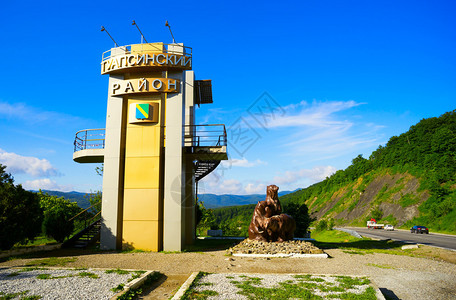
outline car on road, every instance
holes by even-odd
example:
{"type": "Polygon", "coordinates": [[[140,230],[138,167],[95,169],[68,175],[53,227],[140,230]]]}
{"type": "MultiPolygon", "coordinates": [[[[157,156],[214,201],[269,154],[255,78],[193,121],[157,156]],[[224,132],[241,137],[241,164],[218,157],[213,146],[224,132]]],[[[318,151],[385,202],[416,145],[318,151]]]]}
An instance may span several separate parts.
{"type": "Polygon", "coordinates": [[[420,233],[422,234],[424,233],[429,234],[429,231],[427,227],[423,226],[420,226],[416,225],[411,228],[411,233],[418,233],[416,234],[420,233]]]}
{"type": "Polygon", "coordinates": [[[384,230],[391,231],[395,230],[394,229],[393,225],[387,224],[389,225],[385,225],[384,227],[384,230]]]}

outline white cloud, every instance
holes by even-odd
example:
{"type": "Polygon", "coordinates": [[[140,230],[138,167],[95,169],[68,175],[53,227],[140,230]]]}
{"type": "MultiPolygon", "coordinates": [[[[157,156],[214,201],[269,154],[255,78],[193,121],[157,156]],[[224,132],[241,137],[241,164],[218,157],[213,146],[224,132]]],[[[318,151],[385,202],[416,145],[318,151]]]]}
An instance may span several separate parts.
{"type": "Polygon", "coordinates": [[[65,192],[73,191],[74,187],[70,185],[62,185],[58,184],[54,181],[48,178],[45,178],[41,179],[26,181],[22,184],[22,187],[27,190],[37,190],[41,189],[46,190],[53,190],[65,192]]]}
{"type": "Polygon", "coordinates": [[[254,161],[249,161],[245,158],[241,158],[243,159],[231,159],[224,161],[221,162],[221,163],[224,168],[237,167],[246,167],[248,168],[260,165],[267,165],[267,163],[258,159],[254,161]]]}
{"type": "Polygon", "coordinates": [[[382,135],[378,132],[384,127],[372,123],[371,121],[363,123],[360,119],[354,116],[342,117],[341,113],[364,104],[351,100],[349,101],[329,101],[323,102],[315,101],[310,104],[303,101],[297,104],[292,104],[284,107],[285,113],[284,115],[271,118],[267,124],[268,128],[283,129],[288,131],[284,134],[282,146],[287,149],[292,149],[292,151],[287,151],[287,155],[305,157],[307,161],[315,161],[328,159],[338,157],[375,146],[381,143],[382,135]],[[289,129],[291,127],[295,129],[289,129]]]}
{"type": "Polygon", "coordinates": [[[216,174],[211,173],[201,181],[200,181],[198,185],[199,188],[198,193],[201,194],[209,193],[220,194],[244,194],[243,191],[242,184],[240,181],[233,179],[225,179],[216,176],[216,174]]]}
{"type": "Polygon", "coordinates": [[[7,166],[6,170],[13,174],[22,174],[24,173],[35,177],[56,176],[60,175],[56,168],[54,168],[48,160],[44,159],[40,159],[35,157],[31,157],[23,156],[0,149],[0,164],[7,166]]]}
{"type": "Polygon", "coordinates": [[[321,181],[328,177],[337,171],[336,167],[330,166],[318,166],[311,169],[303,169],[295,171],[287,171],[280,175],[274,177],[273,182],[279,185],[283,184],[284,185],[296,185],[296,183],[304,181],[310,182],[310,184],[316,183],[321,181]]]}
{"type": "Polygon", "coordinates": [[[246,194],[262,194],[266,192],[266,184],[262,183],[258,183],[256,184],[252,183],[248,183],[245,187],[244,190],[246,194]]]}
{"type": "MultiPolygon", "coordinates": [[[[263,122],[262,126],[269,128],[290,127],[300,127],[304,126],[319,127],[325,127],[346,124],[350,122],[337,120],[331,116],[336,113],[362,105],[363,103],[359,103],[351,100],[349,101],[314,101],[310,104],[305,101],[296,104],[292,104],[282,107],[284,114],[274,114],[272,113],[263,115],[263,122]]],[[[259,126],[259,123],[250,118],[246,118],[246,122],[251,126],[259,126]]]]}
{"type": "Polygon", "coordinates": [[[16,103],[12,104],[5,102],[0,102],[0,118],[4,118],[11,119],[11,118],[18,119],[34,124],[36,123],[49,121],[53,123],[63,123],[70,124],[73,122],[80,120],[80,118],[75,116],[70,115],[58,112],[50,111],[44,111],[38,108],[32,107],[27,105],[23,103],[16,103]]]}
{"type": "Polygon", "coordinates": [[[240,195],[256,193],[261,193],[265,191],[265,185],[260,183],[247,183],[244,187],[244,185],[241,181],[234,179],[226,179],[213,172],[199,182],[198,187],[198,194],[205,194],[209,193],[221,195],[222,194],[229,194],[240,195]]]}

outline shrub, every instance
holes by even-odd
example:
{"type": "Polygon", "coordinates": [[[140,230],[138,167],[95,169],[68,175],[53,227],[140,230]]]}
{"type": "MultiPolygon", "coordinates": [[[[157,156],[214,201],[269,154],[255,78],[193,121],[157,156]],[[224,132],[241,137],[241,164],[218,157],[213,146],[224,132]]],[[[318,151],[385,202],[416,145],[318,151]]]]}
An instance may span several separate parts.
{"type": "Polygon", "coordinates": [[[371,213],[371,217],[377,221],[379,221],[383,216],[383,212],[378,206],[374,208],[371,213]]]}
{"type": "Polygon", "coordinates": [[[327,230],[333,230],[334,225],[335,227],[335,222],[333,218],[330,218],[328,221],[327,226],[327,230]]]}
{"type": "Polygon", "coordinates": [[[46,194],[42,194],[41,190],[38,194],[40,198],[40,204],[44,211],[43,229],[46,236],[54,238],[57,242],[63,242],[65,238],[69,237],[72,233],[74,229],[74,221],[69,221],[69,219],[75,215],[81,210],[75,202],[71,202],[62,197],[60,198],[46,194]]]}
{"type": "Polygon", "coordinates": [[[316,229],[318,231],[323,231],[327,229],[328,228],[328,224],[326,220],[324,219],[320,220],[317,224],[316,229]]]}

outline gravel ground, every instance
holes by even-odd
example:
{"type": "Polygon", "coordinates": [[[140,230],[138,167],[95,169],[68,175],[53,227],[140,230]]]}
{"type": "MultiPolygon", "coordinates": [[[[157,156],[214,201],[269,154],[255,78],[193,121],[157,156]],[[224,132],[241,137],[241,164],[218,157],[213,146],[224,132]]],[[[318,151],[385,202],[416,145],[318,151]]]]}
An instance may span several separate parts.
{"type": "MultiPolygon", "coordinates": [[[[31,261],[47,256],[76,257],[76,261],[67,264],[66,267],[115,268],[145,270],[156,270],[166,275],[166,280],[156,289],[142,299],[167,299],[173,294],[192,272],[200,271],[215,273],[304,274],[328,274],[362,276],[367,276],[385,293],[394,299],[456,299],[456,269],[455,264],[423,258],[378,253],[362,255],[344,253],[341,249],[324,250],[332,257],[327,259],[321,258],[254,258],[226,256],[226,250],[201,252],[179,253],[124,253],[64,249],[43,254],[39,254],[27,259],[16,259],[0,263],[0,267],[14,266],[22,267],[31,261]]],[[[438,251],[445,251],[449,258],[456,256],[456,252],[444,250],[438,251]]],[[[421,251],[430,251],[435,248],[424,246],[421,251]]]]}
{"type": "Polygon", "coordinates": [[[26,291],[25,296],[42,296],[42,300],[59,299],[109,299],[117,293],[110,291],[121,283],[125,284],[131,278],[131,274],[123,274],[111,273],[107,274],[104,270],[96,270],[92,269],[82,270],[52,269],[41,269],[25,271],[25,269],[3,268],[0,271],[0,292],[7,294],[20,293],[26,291]],[[86,276],[81,276],[81,274],[94,274],[99,278],[93,278],[86,276]],[[47,274],[51,277],[47,279],[40,279],[36,276],[40,275],[44,278],[43,274],[47,274]]]}
{"type": "MultiPolygon", "coordinates": [[[[237,293],[242,290],[235,285],[236,282],[245,282],[252,278],[260,279],[257,283],[251,285],[266,288],[281,288],[280,283],[296,284],[302,282],[312,284],[323,287],[330,287],[332,288],[341,286],[341,284],[335,276],[312,276],[306,279],[300,278],[296,278],[302,275],[294,275],[286,274],[282,275],[276,274],[209,274],[201,278],[198,282],[194,290],[199,291],[215,291],[219,295],[208,297],[208,300],[217,299],[233,299],[246,300],[249,298],[237,293]]],[[[358,284],[348,289],[344,289],[344,293],[363,294],[370,285],[368,284],[358,284]]],[[[324,298],[329,295],[340,294],[340,292],[322,291],[315,287],[313,294],[324,298]]],[[[358,279],[362,282],[364,278],[358,279]]]]}

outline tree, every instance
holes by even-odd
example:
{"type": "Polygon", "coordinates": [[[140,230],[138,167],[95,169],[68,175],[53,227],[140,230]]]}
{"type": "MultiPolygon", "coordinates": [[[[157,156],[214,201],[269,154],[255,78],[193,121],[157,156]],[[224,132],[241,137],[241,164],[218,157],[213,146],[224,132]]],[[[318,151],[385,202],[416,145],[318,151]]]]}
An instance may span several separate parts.
{"type": "Polygon", "coordinates": [[[102,192],[100,191],[95,192],[97,193],[91,193],[84,196],[86,198],[87,198],[92,207],[89,211],[90,213],[94,215],[98,214],[101,210],[102,202],[102,192]]]}
{"type": "Polygon", "coordinates": [[[40,189],[38,195],[40,199],[40,204],[44,212],[43,230],[46,236],[54,238],[56,241],[61,242],[73,233],[74,227],[74,221],[69,219],[76,215],[81,209],[75,202],[71,202],[62,197],[52,196],[46,193],[43,194],[40,189]]]}
{"type": "Polygon", "coordinates": [[[204,203],[202,201],[198,201],[196,209],[197,209],[196,218],[197,230],[201,232],[202,230],[211,229],[217,229],[219,228],[217,222],[216,223],[216,218],[212,209],[207,209],[204,207],[204,203]]]}
{"type": "Polygon", "coordinates": [[[10,174],[5,172],[6,166],[0,165],[0,249],[5,250],[9,249],[18,242],[23,243],[29,240],[33,240],[41,231],[41,224],[43,217],[43,213],[39,203],[39,198],[35,193],[29,192],[24,190],[21,185],[14,186],[14,181],[10,174]]]}
{"type": "Polygon", "coordinates": [[[296,237],[303,237],[307,232],[309,225],[314,220],[310,217],[307,205],[303,203],[300,204],[291,202],[284,205],[283,211],[293,217],[296,223],[296,227],[295,234],[296,237]]]}

